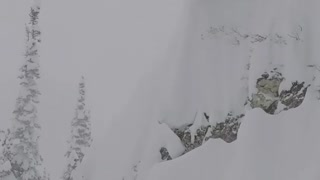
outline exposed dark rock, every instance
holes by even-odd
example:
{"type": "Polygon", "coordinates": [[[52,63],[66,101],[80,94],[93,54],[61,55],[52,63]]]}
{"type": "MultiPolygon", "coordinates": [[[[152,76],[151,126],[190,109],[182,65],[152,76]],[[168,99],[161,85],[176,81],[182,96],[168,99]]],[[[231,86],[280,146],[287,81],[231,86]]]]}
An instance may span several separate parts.
{"type": "Polygon", "coordinates": [[[264,36],[257,34],[254,35],[250,37],[252,38],[251,42],[253,43],[260,42],[262,42],[268,38],[268,36],[264,36]]]}
{"type": "Polygon", "coordinates": [[[187,128],[179,129],[175,129],[174,131],[181,140],[182,143],[185,147],[185,153],[190,151],[200,146],[201,146],[205,139],[205,137],[207,133],[207,131],[210,126],[203,126],[196,130],[196,133],[194,137],[194,141],[192,143],[191,131],[190,133],[189,127],[187,128]]]}
{"type": "Polygon", "coordinates": [[[298,107],[303,101],[309,86],[308,84],[306,87],[304,82],[293,82],[291,88],[288,90],[282,90],[279,95],[279,88],[284,78],[283,78],[281,73],[277,72],[277,68],[275,68],[269,73],[265,73],[257,80],[256,87],[258,92],[252,95],[252,99],[250,100],[250,104],[252,108],[259,108],[263,109],[266,113],[273,114],[278,113],[284,110],[288,110],[289,109],[298,107]],[[279,102],[283,104],[284,108],[280,109],[278,107],[279,102]]]}
{"type": "Polygon", "coordinates": [[[160,149],[161,159],[167,161],[168,160],[172,160],[172,158],[169,153],[167,149],[168,148],[163,147],[160,149]]]}
{"type": "Polygon", "coordinates": [[[209,126],[202,126],[196,130],[196,132],[194,136],[193,143],[192,140],[191,133],[189,128],[190,126],[178,129],[174,129],[175,134],[179,137],[182,143],[185,147],[185,151],[184,153],[188,152],[200,146],[205,142],[211,138],[215,139],[220,138],[225,141],[229,143],[230,143],[237,139],[237,136],[238,130],[240,126],[240,119],[245,116],[243,114],[235,116],[230,113],[229,113],[224,122],[217,123],[215,126],[207,125],[209,126]]]}
{"type": "Polygon", "coordinates": [[[256,84],[257,92],[256,94],[252,94],[251,105],[252,108],[261,108],[266,112],[270,114],[274,114],[277,109],[278,102],[279,98],[279,93],[278,93],[280,85],[284,78],[283,78],[281,73],[275,71],[271,71],[269,75],[269,73],[265,73],[258,79],[256,84]]]}
{"type": "Polygon", "coordinates": [[[283,110],[287,110],[289,109],[298,107],[303,101],[306,94],[307,90],[310,85],[306,86],[305,88],[304,83],[304,82],[299,83],[298,81],[294,82],[293,82],[291,87],[290,90],[283,90],[280,94],[280,102],[287,107],[283,110]]]}
{"type": "Polygon", "coordinates": [[[212,126],[211,135],[212,136],[207,137],[206,141],[207,140],[210,138],[211,138],[215,139],[220,138],[225,141],[225,142],[230,143],[236,140],[237,138],[237,134],[241,123],[240,121],[244,116],[244,114],[238,115],[239,116],[234,116],[230,113],[229,113],[225,121],[226,122],[222,122],[218,123],[214,126],[212,126]]]}
{"type": "Polygon", "coordinates": [[[210,117],[208,116],[210,115],[207,115],[204,111],[204,117],[205,117],[208,122],[210,117]]]}
{"type": "MultiPolygon", "coordinates": [[[[271,114],[278,113],[282,111],[287,110],[298,107],[303,101],[305,97],[307,90],[310,85],[307,85],[303,82],[293,82],[291,88],[288,90],[283,90],[279,94],[279,89],[280,85],[284,79],[279,71],[280,70],[276,67],[269,72],[262,73],[261,78],[257,79],[256,86],[257,92],[251,95],[251,99],[248,98],[248,101],[244,104],[250,103],[251,108],[259,108],[263,109],[266,113],[271,114]],[[283,106],[279,106],[280,103],[283,106]]],[[[229,113],[223,122],[217,123],[214,125],[208,125],[206,124],[201,126],[194,131],[192,124],[173,130],[175,134],[179,137],[182,143],[185,147],[185,153],[190,151],[200,146],[204,143],[211,138],[216,139],[220,138],[221,139],[228,143],[235,141],[241,124],[241,120],[246,114],[234,115],[233,113],[229,113]]],[[[203,115],[205,119],[209,122],[209,115],[204,112],[203,115]]],[[[163,154],[167,151],[163,150],[163,154]]]]}

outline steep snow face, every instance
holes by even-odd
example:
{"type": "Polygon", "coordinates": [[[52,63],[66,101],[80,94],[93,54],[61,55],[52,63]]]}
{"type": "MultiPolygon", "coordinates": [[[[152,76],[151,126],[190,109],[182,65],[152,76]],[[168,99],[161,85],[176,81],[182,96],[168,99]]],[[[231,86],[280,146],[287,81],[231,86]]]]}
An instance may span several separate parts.
{"type": "Polygon", "coordinates": [[[287,15],[295,10],[296,3],[289,4],[281,2],[274,8],[268,4],[274,2],[262,3],[267,6],[261,7],[256,2],[246,1],[236,2],[228,1],[220,2],[203,0],[192,3],[190,23],[184,28],[189,32],[187,36],[188,40],[182,51],[181,65],[177,67],[179,77],[173,98],[173,107],[168,108],[169,114],[164,122],[173,127],[193,123],[195,114],[199,111],[205,112],[213,117],[209,120],[213,123],[223,121],[229,112],[233,112],[238,115],[244,111],[243,106],[247,98],[257,91],[256,84],[257,80],[266,72],[273,68],[277,68],[285,79],[285,83],[289,86],[295,81],[304,82],[310,82],[312,77],[310,73],[311,69],[308,70],[307,64],[313,64],[314,59],[304,57],[306,29],[305,21],[302,21],[302,15],[298,14],[293,14],[296,19],[287,15]],[[264,8],[270,7],[272,11],[280,17],[276,18],[262,15],[264,8]],[[288,11],[284,11],[280,7],[293,7],[288,11]],[[230,11],[230,14],[221,11],[230,11]]]}
{"type": "Polygon", "coordinates": [[[156,180],[227,179],[251,180],[256,179],[317,179],[319,162],[315,157],[319,148],[316,136],[318,124],[319,92],[319,53],[316,49],[320,38],[318,33],[320,29],[313,17],[317,17],[315,6],[320,5],[317,1],[281,1],[245,0],[237,1],[229,0],[223,1],[202,0],[198,1],[188,1],[188,12],[181,26],[182,33],[177,35],[179,43],[173,48],[172,52],[164,64],[147,78],[138,91],[137,95],[123,112],[123,116],[116,119],[105,141],[97,143],[88,158],[87,167],[94,165],[96,169],[82,176],[91,179],[98,179],[102,177],[109,177],[127,180],[156,180]]]}
{"type": "Polygon", "coordinates": [[[319,167],[319,157],[317,153],[320,149],[319,140],[317,134],[319,122],[316,117],[320,115],[317,109],[320,108],[320,102],[309,95],[302,106],[293,110],[284,112],[278,115],[269,115],[260,109],[255,109],[248,112],[240,128],[238,140],[231,144],[227,144],[219,140],[211,140],[207,143],[199,148],[175,160],[159,164],[154,167],[147,179],[154,180],[162,179],[171,180],[181,179],[186,180],[199,179],[203,180],[216,179],[230,180],[235,179],[243,180],[266,179],[291,179],[298,180],[309,179],[311,180],[320,178],[319,167]]]}
{"type": "MultiPolygon", "coordinates": [[[[317,87],[319,56],[312,46],[316,43],[309,37],[320,37],[309,32],[319,29],[310,18],[313,10],[311,6],[318,5],[313,1],[306,1],[303,7],[298,1],[282,2],[271,1],[265,2],[241,1],[241,5],[230,1],[216,2],[203,0],[194,3],[193,11],[198,12],[194,22],[189,25],[193,30],[187,38],[192,39],[183,52],[186,57],[182,60],[180,82],[185,82],[177,88],[176,97],[181,97],[174,102],[180,102],[172,112],[173,116],[168,117],[165,122],[174,128],[188,124],[192,124],[194,120],[190,112],[204,112],[212,118],[209,123],[225,121],[227,113],[231,112],[237,115],[244,114],[239,131],[238,139],[231,144],[227,144],[219,140],[211,139],[197,148],[175,160],[155,165],[146,179],[154,180],[161,179],[181,179],[185,180],[198,179],[244,179],[319,179],[319,160],[315,157],[319,148],[318,140],[314,135],[317,131],[318,121],[317,121],[319,105],[317,87]],[[269,11],[274,14],[267,16],[263,13],[269,11]],[[233,12],[233,16],[221,10],[233,12]],[[240,12],[241,8],[246,11],[240,12]]],[[[181,139],[185,143],[185,133],[181,139]]]]}

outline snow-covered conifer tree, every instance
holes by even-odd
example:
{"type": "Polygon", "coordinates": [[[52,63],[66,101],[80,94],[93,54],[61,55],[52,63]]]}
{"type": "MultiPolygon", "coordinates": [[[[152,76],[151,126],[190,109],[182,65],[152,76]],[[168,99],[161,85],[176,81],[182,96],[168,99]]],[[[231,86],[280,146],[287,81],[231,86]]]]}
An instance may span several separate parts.
{"type": "Polygon", "coordinates": [[[20,69],[21,73],[19,77],[21,81],[20,84],[20,90],[13,113],[12,124],[11,131],[4,152],[4,156],[10,161],[11,171],[17,180],[43,180],[42,171],[42,159],[39,152],[38,142],[39,136],[40,125],[38,120],[37,105],[39,101],[38,97],[40,94],[37,84],[37,79],[39,79],[39,51],[38,46],[41,41],[40,36],[40,31],[38,23],[40,8],[40,0],[33,0],[33,3],[31,7],[29,16],[30,20],[26,25],[26,44],[25,61],[20,69]]]}
{"type": "Polygon", "coordinates": [[[69,148],[65,156],[67,157],[67,165],[66,169],[63,174],[62,179],[65,180],[72,180],[72,173],[82,161],[85,154],[85,150],[90,147],[92,141],[91,132],[91,126],[89,112],[86,106],[86,94],[84,77],[82,77],[79,86],[79,96],[75,112],[75,116],[72,121],[71,126],[71,138],[68,142],[69,144],[69,148]]]}
{"type": "Polygon", "coordinates": [[[44,177],[41,179],[46,180],[50,180],[50,175],[47,171],[45,167],[44,169],[42,177],[44,177]]]}
{"type": "Polygon", "coordinates": [[[7,133],[4,131],[0,130],[0,178],[1,180],[5,178],[8,178],[11,174],[12,176],[11,169],[11,165],[7,158],[4,155],[4,149],[8,138],[9,130],[7,133]]]}

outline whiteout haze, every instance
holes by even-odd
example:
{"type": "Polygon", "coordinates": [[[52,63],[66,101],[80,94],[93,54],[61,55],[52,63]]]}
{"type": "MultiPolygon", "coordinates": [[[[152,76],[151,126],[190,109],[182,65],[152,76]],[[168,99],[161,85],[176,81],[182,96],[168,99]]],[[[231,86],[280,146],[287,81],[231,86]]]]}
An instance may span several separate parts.
{"type": "MultiPolygon", "coordinates": [[[[39,103],[24,106],[20,108],[29,113],[35,113],[28,119],[36,128],[39,120],[39,134],[31,133],[30,138],[35,148],[22,148],[27,151],[16,151],[29,142],[15,137],[17,128],[6,129],[17,124],[10,117],[14,99],[18,88],[13,79],[19,63],[18,54],[25,47],[17,45],[23,40],[23,26],[17,25],[29,18],[27,10],[37,1],[5,1],[0,3],[5,12],[12,14],[15,18],[0,12],[4,33],[0,35],[0,51],[4,56],[1,62],[9,65],[0,77],[4,88],[1,92],[1,134],[0,178],[7,180],[37,180],[41,179],[88,180],[196,180],[316,180],[320,178],[320,140],[318,133],[320,110],[320,55],[317,48],[320,44],[320,26],[317,20],[320,2],[313,0],[237,0],[222,0],[150,1],[144,0],[116,2],[99,0],[42,2],[39,22],[42,38],[40,56],[40,64],[28,69],[33,72],[39,67],[41,79],[37,81],[41,94],[39,103]],[[78,80],[82,74],[86,77],[86,90],[81,91],[85,80],[80,81],[80,98],[76,92],[78,80]],[[78,99],[77,110],[74,116],[74,103],[78,99]],[[29,155],[24,158],[19,158],[22,152],[29,155]]],[[[22,88],[36,92],[34,78],[27,78],[21,83],[22,88]]],[[[30,45],[27,38],[27,57],[36,55],[30,45]]],[[[33,29],[38,27],[27,27],[27,32],[33,29]]],[[[20,97],[28,94],[21,92],[20,97]]]]}

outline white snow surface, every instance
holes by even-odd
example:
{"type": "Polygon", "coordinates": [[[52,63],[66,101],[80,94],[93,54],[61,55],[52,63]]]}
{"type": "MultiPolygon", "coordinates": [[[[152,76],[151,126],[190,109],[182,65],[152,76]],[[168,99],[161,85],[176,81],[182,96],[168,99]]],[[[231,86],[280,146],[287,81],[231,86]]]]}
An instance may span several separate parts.
{"type": "MultiPolygon", "coordinates": [[[[116,118],[104,141],[96,142],[88,158],[87,175],[87,179],[98,179],[102,177],[115,179],[162,180],[207,180],[212,179],[229,180],[257,180],[270,179],[279,180],[306,179],[315,180],[319,178],[319,140],[317,136],[319,123],[318,119],[320,104],[316,98],[316,90],[317,70],[307,66],[319,64],[319,52],[315,49],[320,41],[319,26],[314,17],[318,14],[315,7],[320,5],[318,1],[307,0],[302,2],[297,0],[287,1],[261,1],[244,0],[238,1],[228,0],[222,1],[202,0],[194,1],[185,1],[187,7],[175,40],[179,42],[171,49],[168,57],[161,66],[145,78],[138,89],[135,97],[122,112],[122,116],[116,118]],[[230,144],[218,139],[212,139],[199,148],[168,162],[162,162],[159,158],[159,145],[174,141],[179,144],[179,140],[166,128],[160,127],[166,124],[171,128],[180,127],[194,122],[196,111],[205,112],[210,116],[210,123],[223,121],[229,112],[236,114],[245,113],[240,130],[238,140],[230,144]],[[276,67],[279,69],[285,79],[279,90],[288,89],[293,81],[305,82],[306,85],[311,84],[304,102],[297,108],[274,115],[267,114],[261,109],[249,109],[244,106],[245,100],[256,91],[256,81],[264,73],[276,67]],[[267,38],[261,42],[253,42],[258,34],[267,38]],[[164,134],[169,134],[163,140],[164,134]],[[248,34],[247,38],[241,37],[248,34]]],[[[169,151],[176,157],[177,148],[169,151]]]]}
{"type": "Polygon", "coordinates": [[[174,180],[178,179],[189,180],[197,179],[206,180],[216,179],[231,180],[237,179],[240,180],[265,180],[270,179],[315,180],[320,177],[319,168],[320,162],[317,153],[320,149],[319,138],[317,138],[319,121],[313,117],[318,117],[320,113],[317,109],[320,108],[320,102],[309,95],[302,106],[291,111],[283,112],[279,115],[269,115],[260,109],[255,109],[247,113],[238,135],[238,140],[231,144],[227,144],[221,140],[211,140],[201,147],[175,160],[155,165],[152,169],[147,179],[154,180],[174,180]]]}
{"type": "MultiPolygon", "coordinates": [[[[146,46],[136,46],[143,42],[150,43],[162,40],[161,45],[167,44],[162,38],[151,39],[162,35],[161,30],[165,23],[156,30],[151,28],[161,22],[161,17],[154,20],[141,20],[154,10],[163,16],[167,8],[172,6],[159,3],[163,9],[159,12],[158,6],[151,5],[155,2],[140,0],[154,9],[135,10],[119,19],[123,22],[128,21],[129,25],[111,21],[113,12],[118,15],[128,13],[124,11],[113,11],[101,0],[89,5],[84,1],[77,1],[78,11],[74,6],[61,6],[62,1],[51,1],[43,2],[42,27],[44,49],[41,56],[43,79],[39,84],[42,88],[42,105],[39,110],[44,128],[42,139],[43,152],[54,178],[58,178],[64,159],[64,141],[69,127],[62,126],[73,116],[74,87],[69,87],[70,83],[85,71],[91,78],[88,89],[92,95],[88,97],[93,105],[92,120],[95,137],[94,141],[74,175],[77,180],[101,180],[105,179],[130,180],[213,180],[318,180],[320,176],[320,142],[318,133],[320,110],[319,94],[320,70],[320,50],[320,26],[318,22],[320,2],[316,0],[187,0],[183,1],[184,9],[179,9],[178,28],[169,45],[167,57],[163,57],[159,64],[157,49],[164,47],[156,44],[146,51],[146,46]],[[279,68],[285,79],[280,86],[280,91],[289,88],[292,81],[303,81],[307,84],[311,84],[304,102],[297,108],[274,115],[267,114],[261,109],[251,109],[244,106],[246,99],[256,91],[256,80],[265,72],[275,67],[279,68]],[[180,156],[184,149],[179,139],[170,129],[193,123],[197,112],[206,112],[210,117],[210,124],[223,121],[229,112],[236,114],[245,113],[240,129],[238,138],[235,142],[228,144],[219,139],[211,139],[199,148],[180,156]],[[161,147],[166,147],[174,160],[163,162],[159,152],[161,147]],[[97,17],[107,17],[111,26],[101,25],[101,20],[95,21],[97,17]],[[146,65],[144,71],[134,66],[140,58],[146,65]],[[131,90],[137,87],[132,98],[127,95],[121,98],[127,88],[131,90]],[[253,42],[257,34],[267,38],[261,42],[253,42]],[[60,9],[64,17],[57,21],[56,9],[60,9]],[[139,77],[145,76],[136,86],[132,77],[139,77]],[[75,15],[70,16],[70,7],[75,9],[75,15]],[[80,66],[74,75],[69,70],[80,66]],[[49,138],[56,132],[61,132],[56,138],[49,138]],[[120,111],[115,108],[123,105],[127,106],[120,111]],[[84,42],[88,43],[84,46],[75,46],[84,42]],[[115,111],[113,115],[108,114],[110,109],[115,111]],[[72,26],[78,27],[79,31],[70,27],[72,26]],[[85,26],[83,19],[90,24],[85,26]],[[54,37],[57,33],[63,38],[54,37]],[[56,74],[57,69],[63,73],[56,74]],[[82,12],[93,11],[93,14],[82,12]],[[113,55],[105,56],[106,52],[113,55]],[[100,63],[107,60],[108,64],[100,63]],[[94,69],[87,73],[88,68],[94,69]],[[52,150],[58,151],[53,155],[52,150]],[[101,12],[108,12],[107,16],[101,12]],[[111,38],[113,43],[108,44],[111,38]],[[60,78],[57,82],[56,75],[60,78]],[[137,25],[141,21],[145,23],[137,25]],[[140,41],[143,36],[147,37],[140,41]]],[[[196,116],[197,122],[193,127],[193,133],[204,121],[196,116]]],[[[117,8],[139,6],[128,0],[129,5],[117,4],[117,8]]],[[[164,29],[166,35],[175,28],[164,29]]],[[[10,48],[16,47],[8,39],[10,48]]],[[[8,94],[12,89],[5,89],[8,94]]],[[[169,22],[173,27],[174,21],[169,22]]]]}

